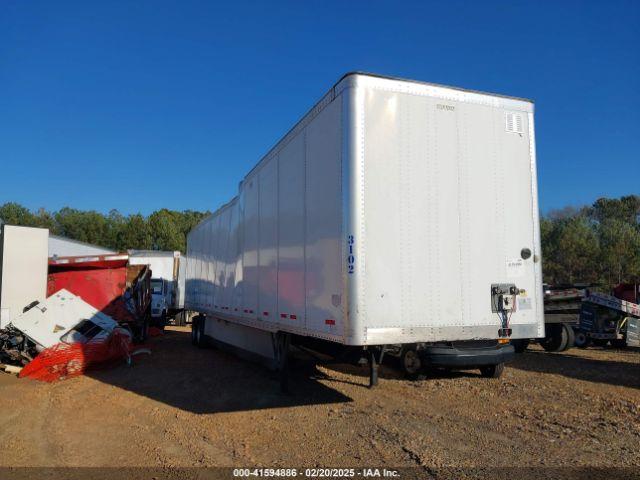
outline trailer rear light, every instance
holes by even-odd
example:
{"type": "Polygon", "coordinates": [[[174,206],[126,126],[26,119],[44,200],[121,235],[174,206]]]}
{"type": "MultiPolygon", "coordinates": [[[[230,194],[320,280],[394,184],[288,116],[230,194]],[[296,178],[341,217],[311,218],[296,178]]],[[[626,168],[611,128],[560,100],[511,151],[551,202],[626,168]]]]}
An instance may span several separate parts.
{"type": "Polygon", "coordinates": [[[281,313],[280,316],[282,318],[287,318],[287,315],[283,313],[281,313]]]}
{"type": "Polygon", "coordinates": [[[325,322],[325,324],[330,325],[335,325],[335,320],[331,319],[326,319],[325,322]]]}
{"type": "Polygon", "coordinates": [[[295,315],[290,315],[289,318],[293,320],[296,320],[297,318],[297,316],[295,315]]]}
{"type": "Polygon", "coordinates": [[[263,316],[269,316],[269,312],[267,311],[263,311],[262,314],[263,312],[263,316]]]}
{"type": "Polygon", "coordinates": [[[498,338],[498,343],[501,344],[507,344],[509,343],[509,339],[507,338],[500,338],[499,340],[498,338]]]}

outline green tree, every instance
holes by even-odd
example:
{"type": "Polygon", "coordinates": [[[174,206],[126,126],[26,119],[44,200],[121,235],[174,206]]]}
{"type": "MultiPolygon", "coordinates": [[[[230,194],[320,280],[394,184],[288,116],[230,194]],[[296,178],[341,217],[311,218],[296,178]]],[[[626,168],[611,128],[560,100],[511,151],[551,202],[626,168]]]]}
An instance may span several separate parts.
{"type": "Polygon", "coordinates": [[[602,221],[598,227],[601,248],[600,261],[603,268],[604,278],[609,285],[624,282],[632,282],[640,278],[640,230],[633,224],[614,218],[602,221]]]}
{"type": "Polygon", "coordinates": [[[55,219],[60,228],[61,234],[66,237],[81,241],[103,246],[109,239],[109,228],[107,220],[105,216],[95,211],[82,211],[74,209],[68,207],[64,207],[55,214],[55,219]]]}
{"type": "Polygon", "coordinates": [[[151,214],[149,218],[149,223],[152,234],[152,245],[153,249],[162,250],[177,250],[184,251],[186,247],[186,241],[184,233],[181,230],[180,213],[170,211],[166,209],[162,209],[151,214]]]}
{"type": "Polygon", "coordinates": [[[120,243],[123,237],[123,231],[127,223],[127,218],[121,214],[118,210],[112,209],[106,217],[107,223],[107,237],[103,245],[106,247],[119,251],[123,251],[131,247],[120,243]]]}
{"type": "Polygon", "coordinates": [[[0,218],[4,223],[13,225],[24,226],[35,226],[36,221],[34,215],[26,208],[14,202],[10,202],[0,206],[0,218]]]}
{"type": "Polygon", "coordinates": [[[34,214],[34,226],[42,228],[47,228],[51,234],[59,234],[60,230],[59,226],[55,219],[54,215],[49,212],[43,208],[41,208],[34,214]]]}
{"type": "Polygon", "coordinates": [[[186,251],[186,237],[190,230],[209,213],[189,210],[183,212],[164,209],[154,212],[147,218],[139,214],[124,216],[117,210],[111,210],[107,215],[94,211],[86,211],[65,207],[56,212],[50,212],[42,208],[34,213],[19,204],[11,202],[0,206],[0,221],[15,225],[47,228],[53,234],[61,235],[71,239],[87,242],[121,251],[132,249],[157,249],[186,251]]]}
{"type": "Polygon", "coordinates": [[[152,249],[152,233],[147,220],[145,217],[139,214],[135,214],[129,216],[120,232],[118,232],[117,245],[119,246],[118,250],[137,249],[152,249]]]}
{"type": "Polygon", "coordinates": [[[592,282],[597,281],[599,274],[597,263],[599,252],[598,238],[590,222],[582,215],[554,220],[546,219],[541,220],[541,239],[543,247],[543,272],[548,283],[559,283],[592,282]]]}
{"type": "Polygon", "coordinates": [[[640,218],[640,196],[636,195],[624,196],[618,199],[601,198],[596,201],[589,210],[592,217],[598,222],[605,222],[609,220],[614,220],[638,226],[640,218]]]}

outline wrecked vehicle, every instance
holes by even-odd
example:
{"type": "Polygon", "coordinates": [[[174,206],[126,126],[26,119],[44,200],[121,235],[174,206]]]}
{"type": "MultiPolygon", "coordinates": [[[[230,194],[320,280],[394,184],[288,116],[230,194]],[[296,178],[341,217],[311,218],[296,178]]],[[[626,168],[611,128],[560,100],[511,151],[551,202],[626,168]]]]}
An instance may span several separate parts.
{"type": "Polygon", "coordinates": [[[66,290],[62,289],[43,301],[34,302],[23,314],[14,319],[6,329],[0,330],[0,358],[3,362],[25,367],[20,372],[20,377],[28,377],[46,381],[53,381],[84,373],[91,366],[111,360],[130,358],[132,339],[131,332],[107,315],[99,311],[81,298],[66,290]]]}

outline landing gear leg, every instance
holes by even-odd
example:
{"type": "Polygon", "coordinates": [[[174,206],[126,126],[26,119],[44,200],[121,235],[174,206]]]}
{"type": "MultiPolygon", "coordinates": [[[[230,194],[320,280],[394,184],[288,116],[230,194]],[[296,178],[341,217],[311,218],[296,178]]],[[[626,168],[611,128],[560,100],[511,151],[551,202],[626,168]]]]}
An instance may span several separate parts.
{"type": "Polygon", "coordinates": [[[276,355],[280,380],[281,393],[289,393],[289,362],[288,362],[290,342],[291,335],[287,333],[279,332],[276,335],[276,355]]]}
{"type": "Polygon", "coordinates": [[[376,353],[374,349],[369,349],[369,365],[370,369],[369,384],[369,388],[373,388],[374,386],[378,385],[378,371],[379,367],[376,358],[376,353]]]}

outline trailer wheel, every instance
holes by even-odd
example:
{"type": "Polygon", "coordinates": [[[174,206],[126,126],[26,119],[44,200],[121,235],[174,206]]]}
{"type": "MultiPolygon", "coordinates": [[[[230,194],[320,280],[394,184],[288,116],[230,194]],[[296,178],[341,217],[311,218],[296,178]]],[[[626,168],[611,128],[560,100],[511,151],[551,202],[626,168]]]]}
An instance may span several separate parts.
{"type": "Polygon", "coordinates": [[[567,331],[563,328],[561,324],[553,324],[548,326],[545,337],[538,341],[545,351],[552,352],[560,352],[565,349],[569,339],[567,331]]]}
{"type": "Polygon", "coordinates": [[[575,333],[573,329],[570,324],[563,323],[562,325],[563,333],[566,333],[567,337],[567,342],[565,346],[562,351],[568,350],[569,349],[573,347],[575,343],[575,333]]]}
{"type": "Polygon", "coordinates": [[[410,345],[403,348],[400,358],[400,365],[403,373],[406,378],[412,380],[417,379],[422,369],[422,361],[414,345],[410,345]]]}
{"type": "Polygon", "coordinates": [[[581,330],[579,330],[575,332],[574,341],[574,345],[579,348],[585,348],[589,346],[590,340],[587,336],[585,332],[581,330]]]}
{"type": "Polygon", "coordinates": [[[500,363],[495,365],[490,365],[484,366],[480,368],[481,376],[487,378],[499,378],[502,374],[504,370],[504,363],[500,363]]]}
{"type": "Polygon", "coordinates": [[[511,340],[511,344],[512,344],[516,353],[522,353],[528,348],[530,341],[529,339],[513,339],[515,340],[511,340]]]}

